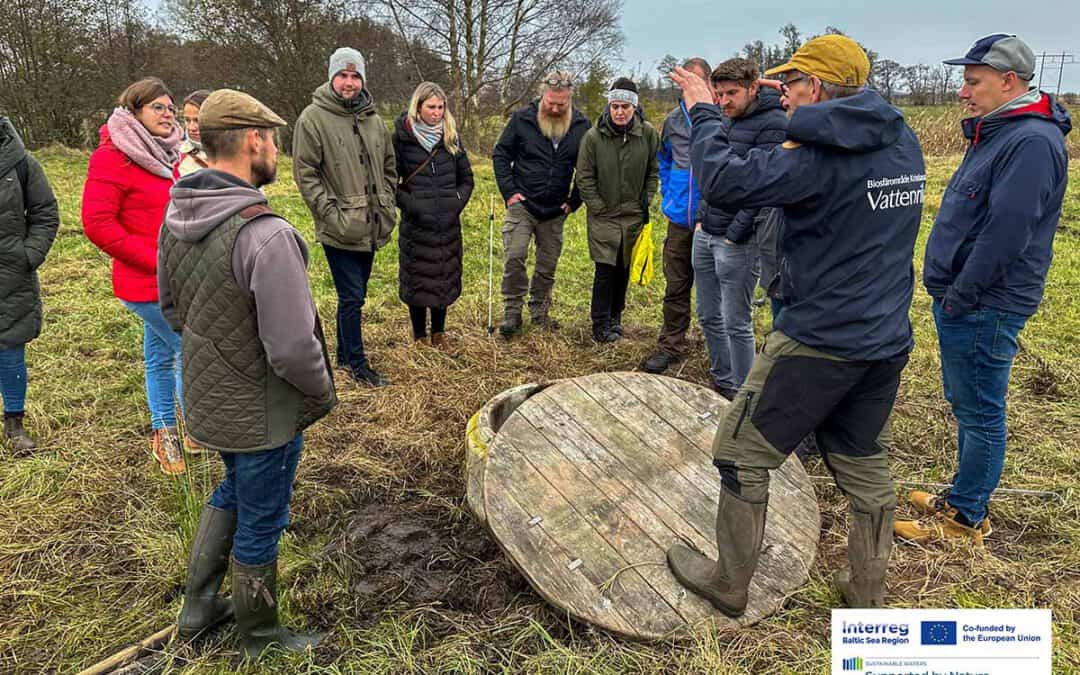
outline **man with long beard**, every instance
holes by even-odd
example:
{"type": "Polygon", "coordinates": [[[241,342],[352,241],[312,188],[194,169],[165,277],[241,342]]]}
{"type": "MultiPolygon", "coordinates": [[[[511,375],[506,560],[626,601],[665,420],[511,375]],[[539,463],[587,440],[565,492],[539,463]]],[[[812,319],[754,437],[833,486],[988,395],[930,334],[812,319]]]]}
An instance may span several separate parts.
{"type": "Polygon", "coordinates": [[[286,125],[280,117],[248,94],[221,89],[208,96],[198,116],[209,166],[175,183],[159,245],[158,282],[162,313],[174,330],[182,331],[183,393],[189,434],[203,446],[221,452],[226,475],[203,508],[192,547],[178,632],[183,639],[191,639],[235,613],[242,654],[254,658],[272,643],[289,650],[302,650],[318,641],[318,636],[295,633],[279,624],[276,588],[278,544],[288,518],[293,483],[303,443],[303,430],[328,413],[337,401],[325,343],[306,275],[307,249],[301,235],[285,220],[271,211],[258,188],[275,180],[277,162],[273,128],[286,125]],[[232,556],[232,602],[218,595],[232,556]]]}
{"type": "Polygon", "coordinates": [[[539,98],[515,112],[507,124],[493,153],[494,173],[507,209],[503,228],[504,260],[502,291],[504,302],[504,318],[498,329],[506,338],[521,332],[523,324],[522,308],[528,291],[530,316],[534,325],[551,328],[558,327],[549,313],[557,263],[562,249],[564,220],[582,204],[576,185],[572,186],[579,145],[591,124],[572,106],[573,82],[568,73],[554,72],[544,78],[539,98]],[[535,236],[537,257],[531,283],[526,268],[529,245],[535,236]]]}

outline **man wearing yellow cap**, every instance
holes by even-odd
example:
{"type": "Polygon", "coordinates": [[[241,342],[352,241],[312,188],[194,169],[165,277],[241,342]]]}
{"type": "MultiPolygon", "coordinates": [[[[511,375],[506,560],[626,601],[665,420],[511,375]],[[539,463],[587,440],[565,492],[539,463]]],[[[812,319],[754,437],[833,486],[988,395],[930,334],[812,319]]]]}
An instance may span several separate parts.
{"type": "Polygon", "coordinates": [[[201,137],[209,167],[185,177],[173,186],[159,246],[158,282],[162,312],[175,330],[182,331],[183,394],[189,435],[202,445],[221,452],[226,475],[202,510],[191,553],[183,606],[177,625],[180,636],[189,640],[235,613],[242,654],[255,657],[271,644],[298,650],[315,643],[318,637],[292,632],[278,622],[276,585],[278,542],[288,520],[291,490],[303,442],[303,430],[330,411],[336,399],[323,336],[306,276],[307,250],[302,237],[287,221],[272,212],[259,188],[275,180],[277,154],[273,130],[286,122],[250,95],[221,89],[206,98],[199,115],[201,137]],[[232,602],[218,596],[232,553],[232,602]]]}
{"type": "Polygon", "coordinates": [[[771,470],[781,465],[804,437],[812,433],[837,485],[850,499],[849,570],[836,574],[836,582],[849,607],[883,606],[896,498],[884,444],[877,440],[886,425],[913,340],[908,314],[914,286],[913,251],[921,216],[925,178],[921,147],[901,113],[865,86],[870,66],[864,50],[847,36],[829,35],[810,40],[786,63],[767,72],[782,79],[762,83],[780,88],[790,116],[786,143],[771,149],[754,148],[742,157],[732,150],[722,116],[705,82],[680,69],[673,74],[692,116],[691,162],[706,202],[729,208],[783,207],[785,225],[778,242],[781,308],[747,378],[723,416],[714,444],[714,463],[722,477],[717,519],[718,560],[714,561],[678,543],[668,551],[668,564],[681,583],[733,618],[744,612],[763,537],[771,470]]]}

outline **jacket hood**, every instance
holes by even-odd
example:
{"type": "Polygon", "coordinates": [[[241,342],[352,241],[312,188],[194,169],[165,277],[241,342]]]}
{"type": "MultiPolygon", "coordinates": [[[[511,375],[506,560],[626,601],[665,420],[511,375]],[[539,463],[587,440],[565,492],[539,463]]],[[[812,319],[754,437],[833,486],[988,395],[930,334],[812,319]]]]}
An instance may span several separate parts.
{"type": "Polygon", "coordinates": [[[4,175],[13,167],[26,156],[26,150],[23,142],[8,118],[0,115],[0,175],[4,175]]]}
{"type": "Polygon", "coordinates": [[[1057,126],[1063,136],[1068,135],[1072,128],[1070,112],[1052,96],[1039,91],[1031,102],[1023,101],[1023,105],[1017,107],[1005,108],[993,116],[965,118],[961,123],[964,136],[977,145],[980,138],[984,138],[1005,125],[1024,119],[1032,118],[1045,120],[1057,126]]]}
{"type": "Polygon", "coordinates": [[[375,115],[374,101],[371,93],[366,87],[362,89],[355,99],[346,102],[333,89],[329,81],[318,87],[313,93],[312,100],[314,104],[330,112],[343,116],[358,115],[375,115]]]}
{"type": "Polygon", "coordinates": [[[882,148],[896,142],[905,127],[903,114],[897,109],[890,105],[874,90],[866,89],[854,95],[798,107],[790,118],[787,135],[791,140],[856,152],[867,152],[882,148]]]}
{"type": "Polygon", "coordinates": [[[260,191],[236,176],[213,169],[205,169],[180,179],[170,190],[171,197],[165,217],[165,225],[174,236],[185,242],[199,241],[215,228],[243,209],[256,204],[267,202],[267,198],[260,191]]]}
{"type": "Polygon", "coordinates": [[[753,114],[756,114],[777,109],[783,110],[780,92],[770,87],[760,87],[757,99],[757,106],[753,114]]]}

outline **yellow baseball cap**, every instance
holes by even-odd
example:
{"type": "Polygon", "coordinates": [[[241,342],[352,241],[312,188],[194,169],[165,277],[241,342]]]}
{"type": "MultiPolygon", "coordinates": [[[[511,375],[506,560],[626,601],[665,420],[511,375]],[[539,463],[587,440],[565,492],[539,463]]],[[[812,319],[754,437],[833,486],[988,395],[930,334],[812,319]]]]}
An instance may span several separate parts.
{"type": "Polygon", "coordinates": [[[824,82],[840,85],[861,87],[866,84],[870,69],[870,63],[865,51],[856,41],[844,35],[831,34],[815,38],[802,45],[787,62],[766,71],[764,75],[774,75],[788,71],[797,70],[817,77],[824,82]]]}

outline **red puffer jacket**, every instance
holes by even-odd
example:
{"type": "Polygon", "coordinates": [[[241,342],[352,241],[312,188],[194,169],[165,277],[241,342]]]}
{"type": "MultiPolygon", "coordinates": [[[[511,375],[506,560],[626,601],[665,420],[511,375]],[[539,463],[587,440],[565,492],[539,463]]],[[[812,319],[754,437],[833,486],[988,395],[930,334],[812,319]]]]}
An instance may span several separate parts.
{"type": "Polygon", "coordinates": [[[99,131],[100,145],[91,156],[82,201],[82,219],[86,236],[113,259],[113,286],[115,297],[132,302],[157,302],[158,298],[156,274],[159,233],[170,197],[169,192],[174,180],[154,175],[136,164],[112,144],[107,127],[103,125],[99,131]]]}

